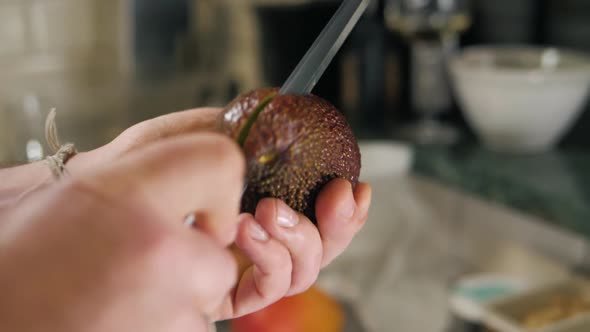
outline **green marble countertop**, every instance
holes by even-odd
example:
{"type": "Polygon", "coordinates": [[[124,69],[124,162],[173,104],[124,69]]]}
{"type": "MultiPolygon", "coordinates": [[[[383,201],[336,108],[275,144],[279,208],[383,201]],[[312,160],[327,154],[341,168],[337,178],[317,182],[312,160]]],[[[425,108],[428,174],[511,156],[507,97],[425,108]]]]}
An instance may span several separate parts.
{"type": "Polygon", "coordinates": [[[413,171],[417,174],[433,178],[438,181],[483,198],[536,216],[555,226],[580,234],[590,240],[590,152],[582,150],[566,149],[537,155],[523,156],[505,155],[492,152],[474,144],[449,147],[416,147],[413,171]]]}

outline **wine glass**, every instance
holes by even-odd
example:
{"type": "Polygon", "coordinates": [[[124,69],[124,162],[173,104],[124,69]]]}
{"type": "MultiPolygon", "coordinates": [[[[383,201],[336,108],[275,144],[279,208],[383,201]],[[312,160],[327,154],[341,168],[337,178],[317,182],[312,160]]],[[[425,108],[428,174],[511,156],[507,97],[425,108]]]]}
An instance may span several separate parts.
{"type": "Polygon", "coordinates": [[[385,17],[388,28],[396,32],[405,38],[410,45],[411,53],[411,68],[410,73],[411,89],[411,102],[413,110],[420,115],[420,120],[416,123],[405,127],[400,130],[400,134],[405,138],[420,144],[449,144],[457,141],[458,133],[454,128],[436,121],[436,116],[450,109],[452,102],[450,87],[447,70],[447,60],[458,49],[458,36],[471,25],[471,18],[469,8],[469,0],[386,0],[385,17]]]}

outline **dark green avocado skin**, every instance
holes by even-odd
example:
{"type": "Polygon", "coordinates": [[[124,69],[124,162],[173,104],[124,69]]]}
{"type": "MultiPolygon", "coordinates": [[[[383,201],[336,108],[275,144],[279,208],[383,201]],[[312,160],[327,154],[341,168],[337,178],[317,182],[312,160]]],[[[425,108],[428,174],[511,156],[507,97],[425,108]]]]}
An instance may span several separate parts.
{"type": "Polygon", "coordinates": [[[277,94],[267,106],[259,113],[250,129],[242,146],[247,161],[247,188],[242,200],[242,212],[254,213],[256,206],[261,199],[268,197],[280,198],[293,209],[303,214],[315,223],[315,201],[320,190],[330,181],[336,178],[348,180],[355,189],[358,182],[361,166],[361,158],[358,143],[344,116],[330,103],[314,95],[277,95],[278,88],[266,88],[243,94],[226,106],[221,115],[219,126],[224,133],[237,140],[241,132],[257,105],[269,95],[277,94]]]}

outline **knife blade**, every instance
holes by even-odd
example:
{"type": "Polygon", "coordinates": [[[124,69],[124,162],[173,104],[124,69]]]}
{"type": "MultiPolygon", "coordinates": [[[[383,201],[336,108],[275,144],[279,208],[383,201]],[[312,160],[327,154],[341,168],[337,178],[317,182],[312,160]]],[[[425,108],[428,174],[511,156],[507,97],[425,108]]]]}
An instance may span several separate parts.
{"type": "Polygon", "coordinates": [[[279,94],[288,94],[305,95],[311,92],[357,23],[367,8],[370,0],[344,0],[342,4],[315,41],[308,51],[280,89],[279,94]]]}

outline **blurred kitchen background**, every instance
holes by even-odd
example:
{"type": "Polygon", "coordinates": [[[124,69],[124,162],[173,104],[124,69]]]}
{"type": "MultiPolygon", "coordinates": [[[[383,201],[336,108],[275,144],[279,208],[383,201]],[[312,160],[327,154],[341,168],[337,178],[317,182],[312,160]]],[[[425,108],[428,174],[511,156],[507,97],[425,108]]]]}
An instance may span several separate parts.
{"type": "MultiPolygon", "coordinates": [[[[367,11],[313,92],[334,103],[345,115],[362,143],[364,178],[375,183],[375,203],[368,225],[346,254],[325,271],[319,283],[352,308],[357,331],[486,331],[542,331],[524,325],[525,316],[538,314],[537,321],[562,321],[543,331],[590,331],[590,286],[577,280],[590,271],[590,115],[588,98],[590,35],[590,0],[373,0],[367,11]]],[[[8,165],[40,159],[49,152],[42,133],[46,114],[55,106],[61,138],[85,150],[104,144],[130,125],[163,114],[200,106],[222,106],[240,93],[263,86],[280,86],[340,4],[337,0],[0,0],[0,164],[8,165]]]]}
{"type": "MultiPolygon", "coordinates": [[[[84,148],[90,148],[107,140],[126,126],[143,119],[181,109],[206,105],[223,105],[238,93],[262,86],[281,85],[339,5],[339,1],[321,0],[124,0],[0,0],[0,51],[1,81],[0,101],[4,116],[23,117],[20,111],[38,106],[41,113],[52,107],[58,108],[62,132],[84,148]]],[[[370,7],[314,92],[333,102],[346,114],[359,136],[382,138],[410,137],[402,130],[432,108],[438,122],[450,122],[464,138],[474,135],[449,86],[445,73],[426,75],[441,69],[439,55],[451,55],[463,47],[478,44],[515,44],[560,46],[585,51],[590,49],[590,27],[586,23],[590,10],[586,0],[529,0],[509,1],[447,0],[433,1],[441,12],[449,15],[448,21],[421,24],[415,17],[426,11],[411,7],[432,1],[408,0],[398,8],[394,0],[373,0],[370,7]],[[441,51],[428,41],[443,31],[449,40],[441,51]],[[421,76],[442,81],[433,86],[421,81],[421,76]],[[427,105],[419,100],[434,100],[427,105]]],[[[588,147],[590,139],[585,133],[590,122],[590,115],[585,112],[560,143],[569,146],[588,147]]],[[[428,4],[427,14],[437,12],[428,4]]]]}

